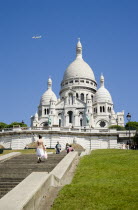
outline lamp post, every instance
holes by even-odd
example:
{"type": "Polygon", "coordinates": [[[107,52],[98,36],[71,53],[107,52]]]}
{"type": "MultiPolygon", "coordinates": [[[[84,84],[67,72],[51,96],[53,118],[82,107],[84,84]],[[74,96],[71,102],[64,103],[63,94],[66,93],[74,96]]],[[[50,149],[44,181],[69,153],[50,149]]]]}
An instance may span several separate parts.
{"type": "Polygon", "coordinates": [[[130,124],[129,123],[131,119],[131,116],[129,112],[126,117],[128,121],[129,131],[129,145],[131,143],[130,136],[130,124]]]}

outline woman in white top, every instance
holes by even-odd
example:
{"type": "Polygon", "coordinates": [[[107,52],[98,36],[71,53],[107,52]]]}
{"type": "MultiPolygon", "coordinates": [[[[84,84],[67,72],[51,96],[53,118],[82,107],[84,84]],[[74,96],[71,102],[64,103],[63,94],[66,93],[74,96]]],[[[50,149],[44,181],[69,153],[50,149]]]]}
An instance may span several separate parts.
{"type": "Polygon", "coordinates": [[[42,137],[43,136],[39,135],[39,139],[37,141],[37,148],[36,152],[38,157],[38,159],[37,163],[39,163],[43,160],[42,159],[45,155],[45,148],[43,142],[42,137]]]}

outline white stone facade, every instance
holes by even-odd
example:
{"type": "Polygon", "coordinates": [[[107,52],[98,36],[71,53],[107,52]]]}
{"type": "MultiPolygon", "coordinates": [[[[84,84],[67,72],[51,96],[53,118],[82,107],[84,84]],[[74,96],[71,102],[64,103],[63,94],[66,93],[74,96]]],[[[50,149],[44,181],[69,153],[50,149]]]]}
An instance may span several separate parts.
{"type": "Polygon", "coordinates": [[[52,81],[49,77],[48,82],[48,87],[46,91],[41,98],[40,103],[38,107],[38,111],[35,115],[31,117],[31,127],[49,127],[72,128],[76,128],[107,129],[109,126],[118,124],[119,125],[124,126],[124,111],[115,113],[114,111],[112,98],[108,90],[104,86],[104,78],[101,74],[100,83],[100,87],[97,91],[97,83],[93,71],[89,65],[83,60],[82,55],[82,46],[79,39],[76,48],[76,59],[69,65],[64,74],[61,84],[60,94],[60,98],[58,100],[55,94],[52,90],[52,81]]]}

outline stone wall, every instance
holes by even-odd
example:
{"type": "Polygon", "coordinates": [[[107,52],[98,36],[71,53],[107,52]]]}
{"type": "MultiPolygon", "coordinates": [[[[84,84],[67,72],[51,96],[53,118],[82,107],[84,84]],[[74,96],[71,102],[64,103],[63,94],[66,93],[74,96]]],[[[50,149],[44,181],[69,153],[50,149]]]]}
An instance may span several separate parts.
{"type": "Polygon", "coordinates": [[[104,133],[105,132],[101,133],[80,132],[82,133],[78,132],[66,131],[68,132],[62,131],[58,131],[38,130],[23,130],[19,131],[0,132],[0,144],[4,146],[5,148],[20,149],[24,149],[26,145],[31,143],[37,140],[39,134],[41,134],[43,138],[44,144],[49,148],[54,148],[58,140],[62,146],[62,149],[64,149],[66,144],[67,143],[71,144],[75,142],[75,143],[80,144],[83,148],[92,150],[95,149],[117,148],[117,134],[116,132],[108,133],[110,132],[104,133]]]}

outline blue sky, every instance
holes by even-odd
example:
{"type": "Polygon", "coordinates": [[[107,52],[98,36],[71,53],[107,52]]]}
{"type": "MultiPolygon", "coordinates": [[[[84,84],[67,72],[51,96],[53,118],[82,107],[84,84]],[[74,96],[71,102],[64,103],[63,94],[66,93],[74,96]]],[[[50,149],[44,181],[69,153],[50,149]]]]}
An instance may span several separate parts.
{"type": "Polygon", "coordinates": [[[132,116],[132,121],[138,121],[138,98],[137,100],[138,81],[138,0],[69,0],[71,1],[62,0],[0,0],[0,30],[1,28],[0,38],[0,122],[10,123],[16,121],[20,122],[23,120],[30,126],[30,116],[36,112],[42,95],[47,90],[47,80],[50,74],[53,82],[53,90],[58,97],[60,87],[60,83],[63,77],[64,72],[68,66],[75,58],[75,49],[78,37],[80,37],[83,48],[83,58],[89,64],[93,70],[98,84],[101,73],[103,73],[105,80],[105,85],[111,94],[114,104],[115,111],[120,111],[125,110],[125,117],[129,111],[132,116]],[[31,39],[36,35],[42,35],[42,39],[31,39]]]}

